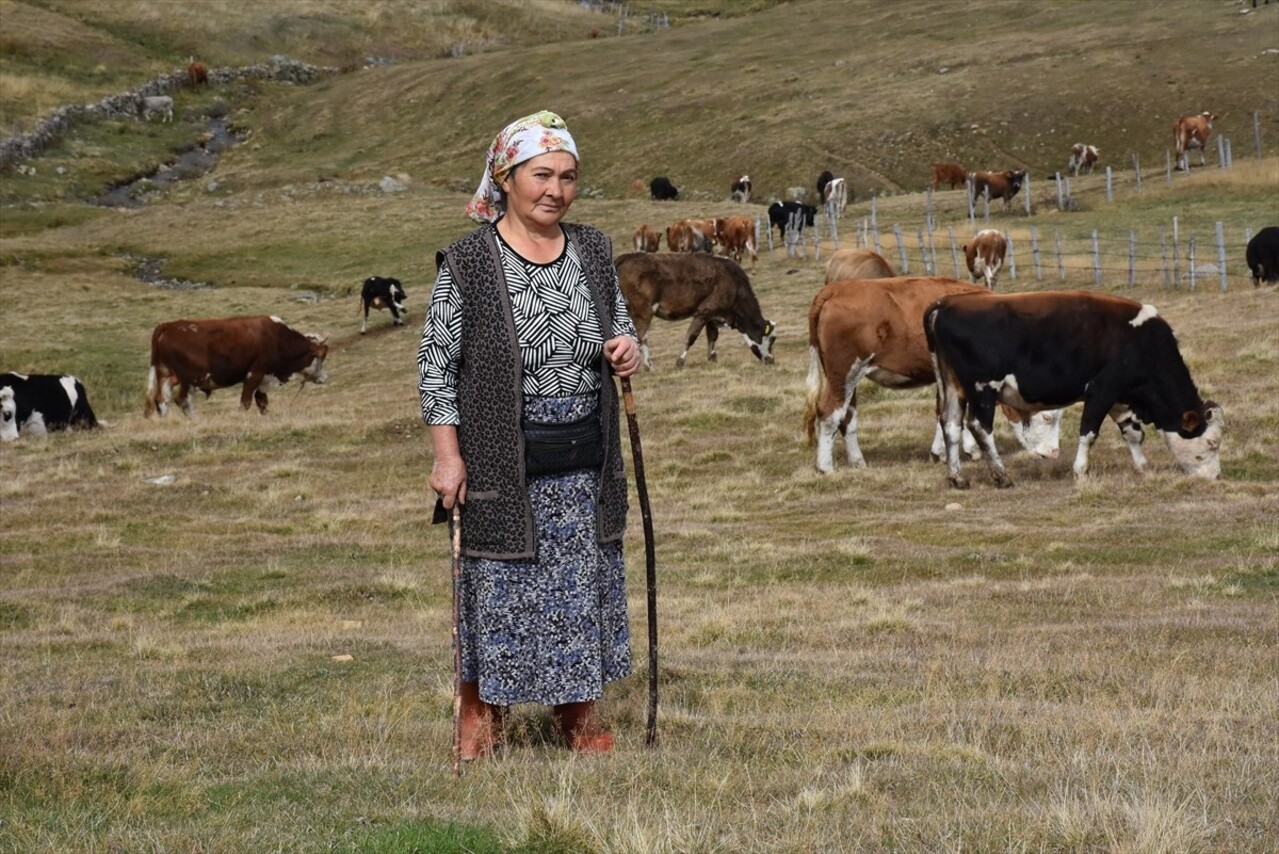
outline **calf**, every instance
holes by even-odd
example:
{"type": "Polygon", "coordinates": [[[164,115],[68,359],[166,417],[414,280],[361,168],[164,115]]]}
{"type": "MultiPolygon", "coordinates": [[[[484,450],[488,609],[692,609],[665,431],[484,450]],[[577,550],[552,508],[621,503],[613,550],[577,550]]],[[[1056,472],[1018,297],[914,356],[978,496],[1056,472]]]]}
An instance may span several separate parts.
{"type": "Polygon", "coordinates": [[[1070,155],[1066,166],[1073,176],[1077,176],[1082,171],[1090,175],[1098,159],[1099,150],[1094,146],[1083,143],[1077,143],[1072,146],[1070,155]]]}
{"type": "Polygon", "coordinates": [[[1279,282],[1279,227],[1269,226],[1260,230],[1248,243],[1246,249],[1246,263],[1252,274],[1254,287],[1260,286],[1263,281],[1267,283],[1279,282]]]}
{"type": "Polygon", "coordinates": [[[0,439],[7,441],[17,440],[23,434],[42,435],[49,431],[98,427],[98,422],[88,400],[84,385],[76,377],[69,375],[2,373],[0,377],[0,439]]]}
{"type": "MultiPolygon", "coordinates": [[[[810,361],[806,384],[805,426],[810,446],[817,441],[816,468],[823,473],[833,472],[833,444],[836,431],[844,433],[848,465],[858,468],[867,466],[858,441],[857,385],[866,378],[888,389],[907,389],[929,386],[936,380],[921,321],[925,309],[939,298],[956,294],[987,294],[983,288],[959,281],[935,277],[900,277],[833,282],[820,289],[811,302],[808,317],[810,361]]],[[[1042,420],[1034,422],[1021,413],[1013,412],[1014,432],[1022,446],[1042,456],[1055,457],[1057,452],[1056,422],[1042,420]]],[[[946,446],[939,425],[934,432],[932,457],[942,459],[946,446]]]]}
{"type": "Polygon", "coordinates": [[[660,176],[653,179],[650,183],[650,193],[653,200],[673,200],[678,198],[678,189],[664,176],[660,176]]]}
{"type": "Polygon", "coordinates": [[[730,195],[733,200],[741,203],[745,203],[749,202],[752,187],[749,175],[743,175],[732,183],[730,190],[730,195]]]}
{"type": "Polygon", "coordinates": [[[1174,124],[1174,144],[1177,168],[1188,172],[1190,168],[1188,152],[1192,149],[1198,149],[1200,157],[1200,165],[1205,166],[1204,149],[1210,136],[1213,123],[1220,116],[1206,111],[1198,115],[1184,115],[1179,117],[1174,124]]]}
{"type": "Polygon", "coordinates": [[[692,317],[683,350],[677,360],[677,367],[683,368],[688,352],[704,327],[706,331],[709,361],[716,361],[716,344],[719,325],[727,325],[742,333],[745,342],[755,356],[766,364],[773,364],[772,347],[776,337],[775,326],[763,317],[746,272],[735,262],[728,258],[698,254],[692,255],[629,253],[615,259],[619,282],[640,341],[644,365],[651,370],[652,366],[647,340],[652,319],[677,320],[692,317]]]}
{"type": "Polygon", "coordinates": [[[968,177],[968,172],[964,167],[956,163],[944,162],[931,164],[931,187],[935,192],[942,183],[948,184],[950,189],[966,184],[968,177]]]}
{"type": "Polygon", "coordinates": [[[780,236],[784,239],[787,230],[793,229],[801,236],[805,226],[813,226],[817,210],[815,206],[808,205],[795,201],[775,202],[768,208],[768,213],[770,224],[778,229],[780,236]]]}
{"type": "Polygon", "coordinates": [[[635,252],[658,252],[660,247],[661,231],[647,224],[642,224],[636,228],[633,237],[633,244],[635,252]]]}
{"type": "Polygon", "coordinates": [[[143,120],[148,121],[154,116],[159,115],[163,122],[171,122],[173,118],[173,112],[174,102],[171,96],[145,96],[138,101],[138,113],[143,120]]]}
{"type": "Polygon", "coordinates": [[[403,325],[402,315],[407,316],[404,304],[406,296],[401,283],[398,279],[373,276],[365,280],[362,287],[361,300],[363,311],[363,321],[360,333],[365,335],[370,308],[388,309],[393,317],[394,325],[403,325]]]}
{"type": "Polygon", "coordinates": [[[1008,210],[1012,199],[1021,188],[1027,174],[1025,170],[1009,170],[1002,172],[994,172],[978,171],[973,174],[973,196],[975,200],[985,193],[989,194],[989,200],[1004,199],[1004,209],[1008,210]]]}
{"type": "Polygon", "coordinates": [[[1002,233],[993,229],[985,229],[978,232],[971,241],[963,246],[968,270],[974,282],[984,280],[987,289],[993,291],[996,283],[998,274],[1004,262],[1008,244],[1002,233]]]}
{"type": "Polygon", "coordinates": [[[1027,413],[1064,406],[1084,401],[1074,473],[1081,478],[1089,469],[1089,451],[1107,415],[1120,427],[1138,471],[1145,471],[1142,424],[1150,424],[1163,433],[1178,465],[1188,474],[1215,479],[1220,475],[1220,448],[1224,423],[1221,406],[1202,399],[1180,354],[1172,330],[1152,306],[1113,296],[1088,292],[1041,292],[977,297],[968,294],[946,297],[929,307],[924,316],[924,326],[939,388],[939,424],[943,427],[950,484],[962,489],[970,485],[960,472],[958,445],[962,427],[966,425],[981,444],[997,487],[1012,486],[990,434],[996,402],[1003,402],[1027,413]]]}
{"type": "Polygon", "coordinates": [[[240,405],[247,411],[253,402],[265,416],[269,400],[265,389],[286,383],[294,374],[300,374],[303,387],[308,382],[323,384],[328,378],[323,364],[329,350],[323,337],[294,330],[276,316],[247,316],[196,320],[179,320],[159,324],[154,328],[151,343],[151,361],[144,415],[166,415],[172,389],[177,388],[176,400],[188,417],[194,412],[188,393],[194,388],[204,392],[207,398],[213,390],[243,383],[240,405]]]}

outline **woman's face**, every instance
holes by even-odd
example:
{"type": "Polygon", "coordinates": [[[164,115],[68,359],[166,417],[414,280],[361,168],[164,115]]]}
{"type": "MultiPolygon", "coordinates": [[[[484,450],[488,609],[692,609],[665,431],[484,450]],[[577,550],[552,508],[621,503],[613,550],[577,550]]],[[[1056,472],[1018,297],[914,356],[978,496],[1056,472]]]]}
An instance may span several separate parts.
{"type": "Polygon", "coordinates": [[[503,180],[501,186],[506,195],[506,214],[530,225],[547,227],[557,224],[563,217],[575,198],[578,167],[576,158],[567,151],[556,151],[536,156],[518,165],[503,180]]]}

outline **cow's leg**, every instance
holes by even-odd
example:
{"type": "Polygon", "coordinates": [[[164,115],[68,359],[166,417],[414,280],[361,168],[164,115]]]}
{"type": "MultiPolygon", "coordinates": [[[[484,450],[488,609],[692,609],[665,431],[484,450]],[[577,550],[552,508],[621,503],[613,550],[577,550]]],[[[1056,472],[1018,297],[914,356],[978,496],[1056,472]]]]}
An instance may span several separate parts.
{"type": "Polygon", "coordinates": [[[986,455],[988,465],[997,487],[1006,488],[1013,486],[994,442],[993,425],[996,400],[994,389],[989,389],[978,393],[969,403],[966,425],[986,455]]]}
{"type": "MultiPolygon", "coordinates": [[[[245,411],[249,410],[252,403],[256,398],[256,394],[263,380],[264,375],[256,372],[251,372],[244,378],[240,404],[245,411]]],[[[261,411],[265,414],[265,401],[260,401],[258,405],[261,411]]]]}
{"type": "MultiPolygon", "coordinates": [[[[863,468],[867,465],[860,447],[858,438],[857,385],[872,371],[874,354],[868,357],[854,361],[843,378],[841,400],[841,406],[829,416],[832,434],[836,426],[844,433],[847,463],[854,468],[863,468]]],[[[831,388],[841,388],[832,383],[831,388]]]]}
{"type": "MultiPolygon", "coordinates": [[[[1089,472],[1089,449],[1096,440],[1105,417],[1110,412],[1112,405],[1109,400],[1102,400],[1097,397],[1087,397],[1084,402],[1079,432],[1079,442],[1075,461],[1072,468],[1077,478],[1082,478],[1089,472]]],[[[1096,387],[1103,381],[1099,378],[1092,381],[1096,387]]]]}
{"type": "Polygon", "coordinates": [[[1129,408],[1121,404],[1112,407],[1108,416],[1115,422],[1128,445],[1135,467],[1139,473],[1145,473],[1147,462],[1142,449],[1144,434],[1141,423],[1129,408]]]}
{"type": "Polygon", "coordinates": [[[181,380],[171,379],[170,384],[166,386],[165,397],[167,401],[175,385],[177,390],[174,400],[180,408],[185,416],[189,418],[194,417],[194,408],[192,400],[190,396],[190,386],[181,380]]]}
{"type": "Polygon", "coordinates": [[[938,421],[943,433],[949,482],[955,489],[969,489],[969,480],[961,474],[960,447],[962,442],[963,422],[966,406],[961,391],[952,377],[939,382],[940,403],[938,409],[938,421]]]}
{"type": "Polygon", "coordinates": [[[705,331],[708,347],[708,362],[717,362],[717,352],[716,348],[718,335],[718,325],[714,322],[709,322],[706,327],[705,331]]]}
{"type": "Polygon", "coordinates": [[[366,301],[363,306],[363,320],[360,334],[365,334],[367,327],[369,312],[369,305],[366,301]]]}
{"type": "Polygon", "coordinates": [[[253,399],[259,409],[260,413],[264,415],[266,414],[268,405],[268,395],[261,387],[254,392],[253,399]]]}
{"type": "Polygon", "coordinates": [[[642,362],[646,370],[650,371],[653,369],[648,342],[648,338],[650,330],[651,318],[640,317],[638,318],[632,318],[636,331],[636,337],[639,342],[639,346],[642,362]]]}
{"type": "Polygon", "coordinates": [[[707,322],[706,318],[696,315],[694,315],[687,332],[684,348],[677,360],[677,368],[683,368],[685,364],[688,352],[691,348],[707,322]]]}
{"type": "Polygon", "coordinates": [[[395,325],[404,325],[404,321],[394,302],[388,304],[388,308],[393,317],[393,321],[395,325]]]}

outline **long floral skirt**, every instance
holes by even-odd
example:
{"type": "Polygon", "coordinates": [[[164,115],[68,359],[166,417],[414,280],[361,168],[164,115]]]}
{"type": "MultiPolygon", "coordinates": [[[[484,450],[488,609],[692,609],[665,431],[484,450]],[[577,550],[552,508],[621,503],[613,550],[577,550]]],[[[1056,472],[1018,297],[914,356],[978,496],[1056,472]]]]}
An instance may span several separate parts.
{"type": "MultiPolygon", "coordinates": [[[[600,698],[605,684],[631,674],[623,552],[621,543],[597,543],[596,510],[599,472],[594,469],[530,478],[526,489],[532,506],[536,540],[535,558],[522,560],[463,558],[460,632],[464,681],[478,681],[481,699],[491,704],[506,706],[520,703],[559,704],[600,698]]],[[[598,394],[580,396],[525,398],[524,417],[543,423],[559,423],[578,420],[598,407],[598,394]]]]}

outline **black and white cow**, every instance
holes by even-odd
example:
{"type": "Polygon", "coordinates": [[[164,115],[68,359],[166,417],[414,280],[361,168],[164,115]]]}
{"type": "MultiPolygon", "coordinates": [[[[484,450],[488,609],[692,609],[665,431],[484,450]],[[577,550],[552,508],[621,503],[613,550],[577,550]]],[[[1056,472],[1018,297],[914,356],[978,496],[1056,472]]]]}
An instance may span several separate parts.
{"type": "Polygon", "coordinates": [[[793,227],[801,236],[805,226],[813,226],[818,208],[795,201],[779,202],[772,203],[768,209],[768,213],[770,224],[778,229],[780,235],[784,239],[786,230],[793,227]]]}
{"type": "Polygon", "coordinates": [[[924,326],[939,388],[939,419],[944,433],[950,484],[966,489],[969,481],[960,474],[960,437],[964,423],[981,443],[997,487],[1012,486],[990,433],[997,402],[1003,402],[1022,412],[1036,412],[1084,401],[1074,471],[1081,478],[1089,469],[1089,450],[1108,414],[1117,424],[1127,443],[1139,473],[1147,464],[1141,449],[1143,422],[1162,432],[1179,467],[1188,474],[1214,479],[1220,475],[1220,447],[1225,419],[1220,405],[1201,398],[1181,355],[1171,328],[1153,306],[1105,294],[1086,292],[1042,292],[1001,295],[954,295],[939,300],[924,312],[924,326]]]}
{"type": "Polygon", "coordinates": [[[76,377],[69,375],[27,375],[16,373],[2,373],[0,377],[0,439],[7,441],[17,440],[22,434],[42,435],[51,430],[61,430],[69,428],[92,428],[99,425],[89,404],[84,386],[76,377]]]}
{"type": "Polygon", "coordinates": [[[395,325],[403,325],[402,316],[408,316],[403,304],[406,298],[401,282],[396,278],[373,276],[365,280],[362,287],[361,303],[363,311],[362,335],[366,332],[370,308],[389,309],[395,325]]]}

